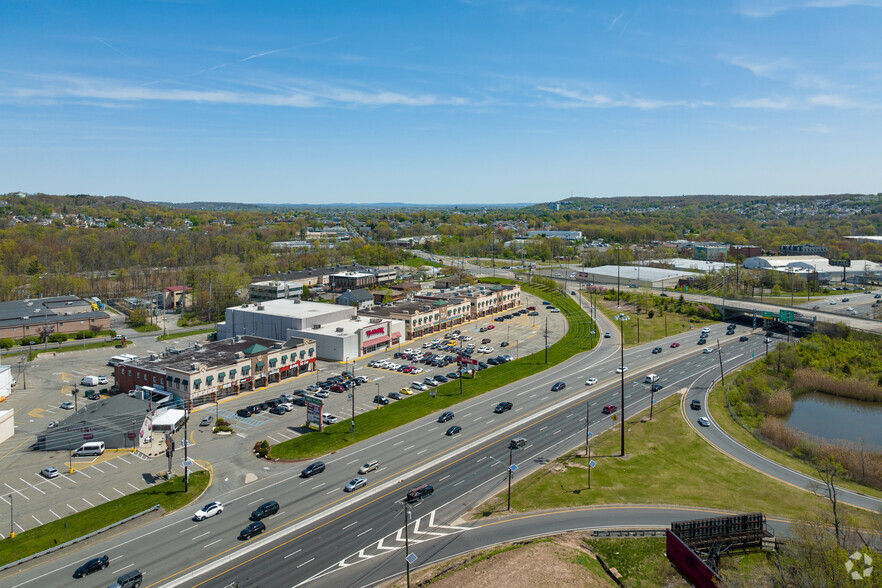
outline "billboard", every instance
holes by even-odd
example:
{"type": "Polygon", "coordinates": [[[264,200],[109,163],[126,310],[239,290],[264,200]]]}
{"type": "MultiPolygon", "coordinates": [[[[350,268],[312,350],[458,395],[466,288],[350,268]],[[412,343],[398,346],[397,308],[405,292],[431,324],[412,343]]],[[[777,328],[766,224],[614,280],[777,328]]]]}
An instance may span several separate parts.
{"type": "Polygon", "coordinates": [[[307,421],[307,425],[315,425],[321,428],[323,403],[322,399],[311,396],[305,396],[304,398],[306,405],[307,421]]]}
{"type": "Polygon", "coordinates": [[[717,588],[722,585],[717,582],[717,576],[713,571],[695,552],[670,530],[666,530],[666,555],[669,560],[693,585],[699,588],[717,588]]]}
{"type": "Polygon", "coordinates": [[[829,259],[828,261],[829,265],[839,267],[851,267],[851,259],[829,259]]]}

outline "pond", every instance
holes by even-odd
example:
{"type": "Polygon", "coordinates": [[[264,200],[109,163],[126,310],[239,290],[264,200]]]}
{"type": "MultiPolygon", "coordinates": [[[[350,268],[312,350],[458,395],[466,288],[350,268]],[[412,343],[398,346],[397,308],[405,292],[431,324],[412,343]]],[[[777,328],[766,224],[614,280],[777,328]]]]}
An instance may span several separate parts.
{"type": "Polygon", "coordinates": [[[810,393],[801,396],[794,400],[793,410],[787,421],[788,425],[812,435],[832,440],[841,439],[856,442],[864,441],[868,444],[882,448],[882,404],[849,399],[818,393],[810,393]]]}

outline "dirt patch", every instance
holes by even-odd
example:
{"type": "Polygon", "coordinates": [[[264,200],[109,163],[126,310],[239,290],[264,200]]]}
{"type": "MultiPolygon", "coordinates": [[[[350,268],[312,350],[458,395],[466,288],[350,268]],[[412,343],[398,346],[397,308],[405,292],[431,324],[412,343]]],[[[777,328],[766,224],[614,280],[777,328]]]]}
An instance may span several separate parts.
{"type": "MultiPolygon", "coordinates": [[[[436,565],[411,575],[411,586],[439,588],[458,588],[465,586],[472,588],[495,588],[502,585],[507,588],[550,587],[572,586],[598,588],[614,587],[615,583],[600,573],[594,572],[600,568],[593,556],[581,547],[579,534],[567,534],[543,541],[509,544],[477,552],[436,565]],[[588,559],[591,568],[584,566],[588,559]]],[[[400,578],[389,586],[406,586],[405,578],[400,578]]]]}

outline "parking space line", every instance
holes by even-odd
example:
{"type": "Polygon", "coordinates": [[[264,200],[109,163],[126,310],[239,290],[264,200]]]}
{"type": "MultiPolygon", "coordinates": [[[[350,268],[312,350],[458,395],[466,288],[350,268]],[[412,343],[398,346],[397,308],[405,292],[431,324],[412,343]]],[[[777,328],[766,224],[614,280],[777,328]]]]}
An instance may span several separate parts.
{"type": "Polygon", "coordinates": [[[36,490],[45,495],[46,493],[36,486],[28,482],[22,478],[19,479],[21,480],[36,490]]]}
{"type": "Polygon", "coordinates": [[[113,490],[117,492],[122,496],[125,496],[125,494],[114,487],[113,490]]]}
{"type": "Polygon", "coordinates": [[[267,438],[271,440],[275,443],[279,443],[281,442],[270,435],[267,435],[267,438]]]}
{"type": "Polygon", "coordinates": [[[81,497],[90,507],[94,507],[95,506],[86,499],[87,498],[82,497],[81,497]]]}
{"type": "MultiPolygon", "coordinates": [[[[56,484],[49,479],[43,479],[45,480],[40,480],[51,484],[52,485],[60,489],[61,487],[56,484]]],[[[43,477],[39,475],[41,474],[34,474],[36,475],[42,478],[43,477]]]]}
{"type": "Polygon", "coordinates": [[[126,460],[122,457],[118,457],[117,459],[119,459],[125,463],[128,464],[132,463],[126,460]]]}
{"type": "Polygon", "coordinates": [[[75,484],[78,483],[69,475],[64,473],[60,473],[60,475],[61,477],[70,481],[75,484]]]}
{"type": "Polygon", "coordinates": [[[98,495],[106,501],[110,502],[109,501],[109,499],[99,492],[97,492],[98,495]]]}
{"type": "Polygon", "coordinates": [[[23,532],[26,530],[22,527],[16,521],[15,526],[18,527],[21,532],[23,532]]]}
{"type": "Polygon", "coordinates": [[[87,477],[87,478],[91,478],[91,476],[90,476],[83,471],[81,470],[75,470],[76,472],[81,474],[87,477]]]}
{"type": "Polygon", "coordinates": [[[57,519],[58,519],[62,518],[51,509],[49,509],[49,512],[53,514],[57,519]]]}
{"type": "Polygon", "coordinates": [[[75,512],[80,512],[77,509],[68,504],[67,505],[68,507],[75,512]]]}
{"type": "Polygon", "coordinates": [[[37,521],[38,525],[38,526],[42,526],[42,522],[38,519],[32,514],[32,518],[37,521]]]}
{"type": "Polygon", "coordinates": [[[134,485],[129,482],[129,486],[130,486],[137,491],[140,490],[138,487],[134,485]]]}
{"type": "Polygon", "coordinates": [[[30,500],[30,498],[23,494],[18,490],[15,489],[8,484],[4,483],[4,485],[14,492],[20,495],[28,500],[30,500]]]}
{"type": "Polygon", "coordinates": [[[111,462],[113,461],[107,461],[109,462],[104,462],[106,466],[107,465],[114,467],[116,469],[120,469],[116,465],[111,462]]]}
{"type": "Polygon", "coordinates": [[[98,467],[93,465],[92,468],[98,471],[98,472],[103,474],[105,472],[99,468],[98,467]]]}

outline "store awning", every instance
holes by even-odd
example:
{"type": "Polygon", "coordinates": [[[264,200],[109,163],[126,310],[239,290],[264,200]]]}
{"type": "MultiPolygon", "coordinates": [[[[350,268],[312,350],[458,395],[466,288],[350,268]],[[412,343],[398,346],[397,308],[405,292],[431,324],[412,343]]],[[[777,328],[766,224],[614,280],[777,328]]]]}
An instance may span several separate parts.
{"type": "Polygon", "coordinates": [[[391,336],[392,339],[396,339],[401,337],[401,333],[400,332],[398,333],[393,333],[391,336]]]}
{"type": "Polygon", "coordinates": [[[214,378],[214,376],[212,375],[210,375],[206,377],[206,382],[207,384],[211,384],[214,378]]]}
{"type": "Polygon", "coordinates": [[[384,337],[379,337],[366,342],[363,345],[363,347],[367,347],[372,346],[378,344],[384,343],[390,340],[390,336],[382,336],[384,337]]]}
{"type": "Polygon", "coordinates": [[[174,383],[177,384],[179,384],[181,381],[181,379],[177,377],[174,378],[174,383]]]}
{"type": "Polygon", "coordinates": [[[256,369],[260,370],[261,369],[266,365],[265,362],[261,361],[258,361],[256,365],[256,369]]]}
{"type": "Polygon", "coordinates": [[[193,381],[194,386],[197,386],[201,384],[202,383],[202,379],[200,378],[198,378],[193,381]]]}

